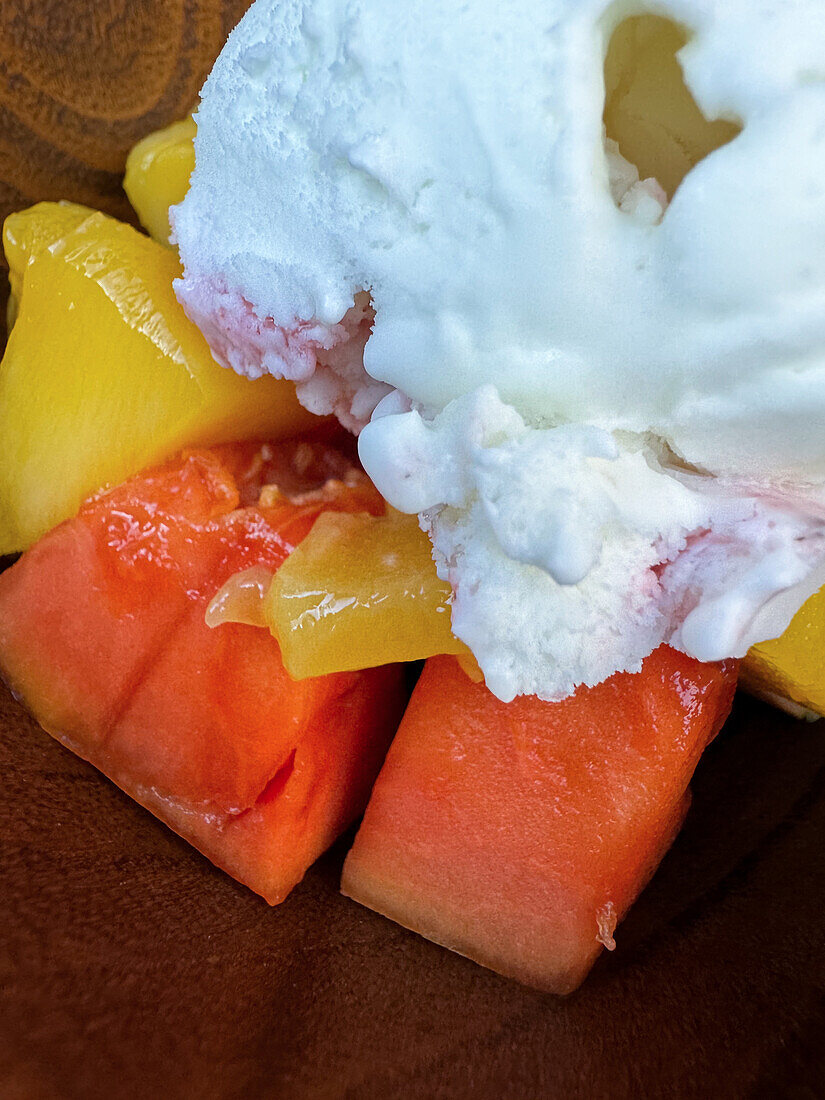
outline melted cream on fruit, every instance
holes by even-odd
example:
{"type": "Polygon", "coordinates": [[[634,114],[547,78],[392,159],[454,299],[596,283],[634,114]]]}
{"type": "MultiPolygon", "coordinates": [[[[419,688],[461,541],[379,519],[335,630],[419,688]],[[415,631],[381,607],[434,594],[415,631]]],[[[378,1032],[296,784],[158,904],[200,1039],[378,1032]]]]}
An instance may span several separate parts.
{"type": "Polygon", "coordinates": [[[232,36],[203,92],[192,190],[174,220],[187,272],[178,293],[222,359],[246,374],[269,370],[298,379],[318,410],[331,408],[357,428],[391,387],[396,415],[374,419],[361,436],[367,469],[396,505],[421,511],[442,570],[455,588],[454,629],[473,648],[495,691],[555,695],[637,663],[663,637],[697,655],[736,653],[756,633],[784,624],[812,582],[822,550],[825,433],[825,28],[819,0],[668,0],[649,14],[629,0],[515,0],[507,5],[421,0],[400,7],[375,0],[258,0],[232,36]],[[473,450],[480,404],[501,420],[500,435],[473,450]],[[368,291],[374,313],[371,332],[357,319],[368,291]]]}
{"type": "Polygon", "coordinates": [[[666,455],[648,438],[577,425],[534,429],[489,386],[451,403],[435,417],[425,418],[416,410],[382,416],[382,407],[361,437],[360,451],[382,494],[399,510],[418,513],[432,539],[439,575],[454,587],[452,629],[476,656],[489,687],[503,700],[522,693],[560,699],[581,683],[594,685],[618,670],[639,671],[643,659],[664,641],[707,662],[745,654],[753,643],[785,629],[798,604],[777,599],[798,585],[800,599],[810,595],[813,571],[825,554],[825,526],[821,518],[784,501],[765,499],[740,485],[663,465],[666,455]]]}

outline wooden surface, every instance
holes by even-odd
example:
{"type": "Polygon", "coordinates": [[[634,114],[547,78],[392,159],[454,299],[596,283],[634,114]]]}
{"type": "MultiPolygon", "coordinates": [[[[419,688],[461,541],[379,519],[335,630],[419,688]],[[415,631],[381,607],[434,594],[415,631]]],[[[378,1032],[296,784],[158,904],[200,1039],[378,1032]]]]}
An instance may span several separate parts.
{"type": "Polygon", "coordinates": [[[825,736],[821,727],[799,724],[747,699],[701,763],[686,828],[617,936],[618,950],[602,959],[582,989],[567,1001],[535,994],[444,951],[340,896],[338,881],[346,840],[319,862],[282,907],[273,910],[210,865],[101,777],[44,735],[6,694],[0,694],[0,773],[4,776],[0,826],[0,1097],[30,1100],[304,1098],[557,1098],[819,1097],[825,1082],[825,938],[821,933],[825,892],[825,736]]]}
{"type": "MultiPolygon", "coordinates": [[[[201,86],[228,33],[246,9],[248,0],[0,0],[0,221],[11,211],[43,199],[69,199],[98,208],[119,217],[130,218],[130,211],[121,183],[126,153],[145,134],[183,116],[193,108],[201,86]]],[[[4,316],[5,282],[2,278],[2,302],[4,316]]]]}
{"type": "MultiPolygon", "coordinates": [[[[304,1098],[310,1097],[443,1098],[818,1097],[825,1095],[825,936],[825,733],[746,700],[701,765],[685,831],[619,933],[616,955],[604,958],[582,990],[566,1002],[538,996],[429,944],[341,897],[336,890],[345,841],[318,864],[283,907],[274,910],[221,874],[84,764],[48,739],[0,687],[0,1099],[5,1100],[304,1098]]],[[[70,197],[124,216],[120,178],[125,152],[137,137],[189,110],[213,55],[244,4],[182,0],[0,0],[0,213],[42,198],[70,197]]]]}

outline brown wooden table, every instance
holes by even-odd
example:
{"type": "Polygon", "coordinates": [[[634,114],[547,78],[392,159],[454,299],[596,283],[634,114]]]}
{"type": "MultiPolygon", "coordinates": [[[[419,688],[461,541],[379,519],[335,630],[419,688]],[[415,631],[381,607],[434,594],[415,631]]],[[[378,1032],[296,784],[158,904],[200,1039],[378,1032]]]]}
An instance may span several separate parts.
{"type": "MultiPolygon", "coordinates": [[[[346,839],[322,860],[283,906],[274,910],[220,873],[83,763],[52,742],[0,688],[0,1099],[124,1098],[444,1098],[825,1097],[825,733],[744,698],[698,769],[693,810],[674,849],[618,934],[618,951],[602,960],[582,990],[564,1002],[532,993],[451,955],[341,897],[336,890],[346,839]]],[[[0,0],[0,213],[46,198],[67,197],[128,216],[119,180],[126,151],[144,133],[186,113],[224,36],[245,5],[238,0],[0,0]]]]}

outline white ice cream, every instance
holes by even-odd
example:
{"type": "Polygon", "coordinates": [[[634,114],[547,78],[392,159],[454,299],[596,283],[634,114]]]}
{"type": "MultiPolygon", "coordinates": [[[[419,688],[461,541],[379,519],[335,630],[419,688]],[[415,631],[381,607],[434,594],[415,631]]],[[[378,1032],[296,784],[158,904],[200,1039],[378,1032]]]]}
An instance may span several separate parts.
{"type": "Polygon", "coordinates": [[[192,190],[174,220],[186,272],[178,294],[223,361],[252,376],[266,370],[296,378],[305,402],[358,428],[388,392],[360,441],[366,467],[394,505],[422,514],[441,572],[455,587],[454,629],[473,649],[493,689],[504,698],[526,691],[553,698],[638,663],[663,640],[705,660],[740,654],[754,641],[780,633],[801,601],[822,579],[825,533],[825,16],[821,0],[681,0],[644,5],[600,0],[511,0],[504,9],[490,0],[258,0],[228,42],[203,92],[192,190]],[[666,206],[655,182],[641,182],[603,139],[604,57],[614,27],[640,10],[668,15],[693,33],[680,58],[686,82],[706,117],[736,120],[743,132],[695,166],[666,206]]]}

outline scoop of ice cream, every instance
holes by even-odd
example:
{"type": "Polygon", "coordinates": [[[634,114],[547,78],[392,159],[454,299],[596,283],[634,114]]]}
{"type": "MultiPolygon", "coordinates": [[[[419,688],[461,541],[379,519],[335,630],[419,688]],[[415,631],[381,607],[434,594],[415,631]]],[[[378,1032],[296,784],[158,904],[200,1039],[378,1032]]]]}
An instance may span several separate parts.
{"type": "MultiPolygon", "coordinates": [[[[605,135],[605,57],[614,32],[639,5],[605,0],[512,0],[505,15],[489,0],[413,0],[401,6],[377,0],[257,0],[229,41],[202,93],[192,190],[173,220],[186,271],[178,294],[222,361],[251,376],[266,371],[295,378],[306,402],[358,429],[389,392],[360,442],[365,465],[393,504],[422,514],[441,572],[455,587],[454,627],[475,651],[493,689],[504,697],[529,690],[551,698],[637,663],[655,645],[667,640],[707,659],[741,653],[759,632],[779,632],[818,575],[825,510],[825,27],[819,0],[670,0],[655,10],[684,27],[679,63],[699,117],[723,120],[717,145],[668,196],[605,135]]],[[[633,55],[611,96],[633,83],[633,55]]],[[[652,36],[647,54],[668,48],[652,36]]],[[[646,137],[643,101],[636,133],[646,137]]]]}

